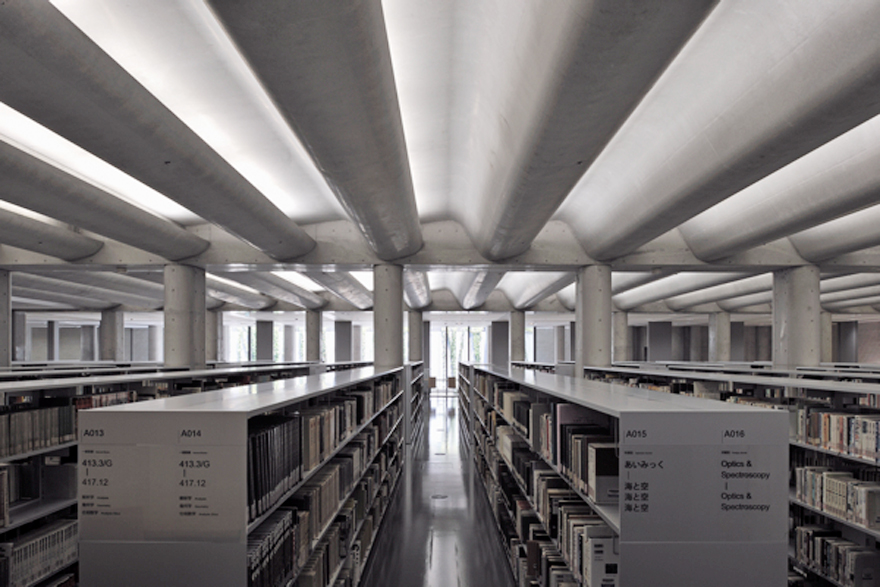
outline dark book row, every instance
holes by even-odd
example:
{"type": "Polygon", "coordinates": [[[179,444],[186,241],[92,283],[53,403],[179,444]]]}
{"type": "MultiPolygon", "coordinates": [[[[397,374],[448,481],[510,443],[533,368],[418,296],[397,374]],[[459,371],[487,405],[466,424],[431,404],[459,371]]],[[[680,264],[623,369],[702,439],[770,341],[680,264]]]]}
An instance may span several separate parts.
{"type": "Polygon", "coordinates": [[[78,522],[74,520],[59,520],[16,538],[14,541],[0,544],[0,585],[7,587],[28,587],[61,571],[76,562],[78,557],[78,522]]]}
{"type": "Polygon", "coordinates": [[[15,456],[70,442],[76,440],[76,408],[71,405],[11,411],[0,414],[0,458],[15,456]]]}
{"type": "Polygon", "coordinates": [[[829,578],[846,587],[873,587],[877,576],[880,575],[880,553],[875,549],[859,545],[842,537],[840,530],[826,525],[808,525],[795,527],[795,556],[798,562],[816,573],[829,578]]]}
{"type": "MultiPolygon", "coordinates": [[[[373,528],[367,521],[375,520],[377,504],[387,504],[390,479],[394,478],[400,466],[400,460],[395,458],[399,449],[399,438],[394,434],[384,446],[378,449],[379,438],[371,426],[358,436],[324,467],[285,504],[266,518],[248,537],[248,587],[265,587],[286,586],[295,580],[297,586],[324,585],[338,568],[340,580],[356,577],[357,567],[348,561],[359,561],[365,529],[373,528]],[[342,560],[346,560],[346,568],[340,569],[342,560]],[[342,504],[346,494],[351,496],[342,504]]],[[[342,583],[353,587],[356,583],[342,583]]]]}
{"type": "MultiPolygon", "coordinates": [[[[367,433],[357,435],[358,443],[369,436],[374,439],[369,449],[374,451],[401,413],[400,403],[389,406],[377,417],[376,398],[387,395],[384,389],[392,389],[392,384],[376,385],[376,391],[370,389],[356,390],[291,413],[272,414],[251,418],[248,423],[248,520],[255,520],[268,511],[309,473],[325,462],[334,451],[371,418],[375,418],[367,433]]],[[[379,411],[387,405],[387,401],[379,406],[379,411]]]]}

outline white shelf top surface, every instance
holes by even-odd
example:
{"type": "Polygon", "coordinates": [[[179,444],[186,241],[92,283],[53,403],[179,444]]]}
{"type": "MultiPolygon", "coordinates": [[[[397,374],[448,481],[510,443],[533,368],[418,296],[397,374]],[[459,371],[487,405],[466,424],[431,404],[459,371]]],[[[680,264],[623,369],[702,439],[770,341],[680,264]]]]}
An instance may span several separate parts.
{"type": "Polygon", "coordinates": [[[310,367],[308,363],[300,364],[270,364],[257,366],[243,367],[216,368],[201,370],[190,370],[184,369],[159,372],[96,376],[55,377],[48,379],[41,379],[21,381],[8,381],[0,382],[0,393],[26,392],[82,386],[97,386],[144,382],[157,382],[184,379],[219,378],[228,375],[238,375],[252,373],[269,373],[275,371],[310,367]]]}
{"type": "Polygon", "coordinates": [[[509,380],[519,384],[554,396],[558,398],[618,417],[625,413],[648,412],[696,412],[715,413],[744,412],[767,413],[768,409],[758,407],[722,402],[714,402],[702,399],[615,384],[515,368],[511,369],[497,366],[477,365],[477,369],[509,380]]]}
{"type": "Polygon", "coordinates": [[[625,375],[641,375],[673,378],[686,380],[710,381],[761,386],[772,388],[801,388],[821,391],[844,392],[860,394],[880,394],[880,384],[862,383],[841,381],[809,379],[774,376],[759,376],[747,374],[703,372],[691,372],[659,368],[655,369],[628,367],[586,367],[592,370],[625,375]]]}
{"type": "Polygon", "coordinates": [[[774,367],[770,362],[719,362],[715,363],[680,361],[668,361],[648,362],[628,361],[614,364],[617,368],[662,369],[669,369],[675,371],[707,372],[762,376],[765,374],[773,376],[806,377],[828,378],[832,380],[844,378],[858,378],[880,380],[880,366],[871,364],[821,364],[817,366],[800,366],[793,368],[774,367]]]}
{"type": "Polygon", "coordinates": [[[365,367],[357,369],[329,372],[321,374],[227,388],[218,390],[100,408],[89,411],[142,413],[153,412],[165,412],[236,413],[254,415],[322,395],[329,392],[363,383],[383,375],[399,372],[402,368],[365,367]]]}

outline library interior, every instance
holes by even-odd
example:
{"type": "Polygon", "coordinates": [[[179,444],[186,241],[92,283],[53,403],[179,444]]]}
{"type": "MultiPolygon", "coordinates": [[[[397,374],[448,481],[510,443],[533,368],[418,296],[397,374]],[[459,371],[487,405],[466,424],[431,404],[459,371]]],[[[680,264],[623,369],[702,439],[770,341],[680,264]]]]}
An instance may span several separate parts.
{"type": "Polygon", "coordinates": [[[880,34],[880,2],[864,0],[17,0],[0,2],[0,587],[880,587],[880,34]]]}

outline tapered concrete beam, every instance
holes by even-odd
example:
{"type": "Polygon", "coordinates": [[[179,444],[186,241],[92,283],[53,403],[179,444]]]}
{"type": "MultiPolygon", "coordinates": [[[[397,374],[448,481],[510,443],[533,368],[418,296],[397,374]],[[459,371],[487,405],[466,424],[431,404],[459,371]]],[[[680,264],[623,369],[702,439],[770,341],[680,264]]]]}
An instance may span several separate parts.
{"type": "MultiPolygon", "coordinates": [[[[206,220],[220,226],[279,260],[288,260],[309,252],[316,244],[309,236],[255,188],[248,181],[49,2],[4,3],[0,15],[0,78],[7,80],[0,89],[1,101],[188,208],[206,220]]],[[[91,204],[83,208],[103,221],[106,230],[112,227],[112,220],[96,213],[91,204]]],[[[176,260],[202,252],[179,253],[161,254],[166,258],[176,260]]],[[[99,230],[94,231],[124,242],[130,241],[99,230]]],[[[162,243],[162,235],[155,234],[155,243],[162,243]]],[[[118,230],[123,237],[127,231],[121,225],[118,230]]],[[[91,230],[86,224],[70,222],[91,230]]]]}
{"type": "Polygon", "coordinates": [[[371,247],[382,260],[392,260],[416,253],[423,245],[381,4],[379,0],[352,2],[291,2],[284,0],[237,1],[233,0],[213,0],[209,3],[272,98],[303,143],[371,247]]]}

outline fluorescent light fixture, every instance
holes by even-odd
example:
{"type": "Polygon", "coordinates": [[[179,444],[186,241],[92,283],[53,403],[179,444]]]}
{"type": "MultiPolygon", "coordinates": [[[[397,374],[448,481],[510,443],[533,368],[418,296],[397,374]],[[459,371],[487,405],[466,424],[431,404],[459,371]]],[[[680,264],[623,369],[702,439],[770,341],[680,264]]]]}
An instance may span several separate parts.
{"type": "MultiPolygon", "coordinates": [[[[0,102],[0,139],[9,144],[117,197],[156,215],[184,223],[205,222],[190,211],[66,139],[0,102]]],[[[42,220],[46,217],[35,217],[32,212],[28,215],[42,220]]],[[[20,208],[13,211],[22,213],[20,208]]]]}
{"type": "Polygon", "coordinates": [[[325,288],[324,288],[307,277],[297,272],[289,271],[276,271],[273,274],[297,286],[312,292],[318,292],[325,291],[325,288]]]}
{"type": "Polygon", "coordinates": [[[349,274],[358,281],[367,289],[372,292],[374,289],[374,273],[371,271],[353,271],[349,274]]]}
{"type": "Polygon", "coordinates": [[[262,293],[257,290],[241,283],[210,273],[207,273],[209,277],[229,286],[246,291],[250,293],[256,294],[260,295],[262,293]]]}
{"type": "Polygon", "coordinates": [[[343,219],[348,217],[307,153],[205,2],[198,0],[152,0],[148,2],[123,2],[119,0],[53,0],[53,4],[280,209],[298,222],[343,219]]]}

